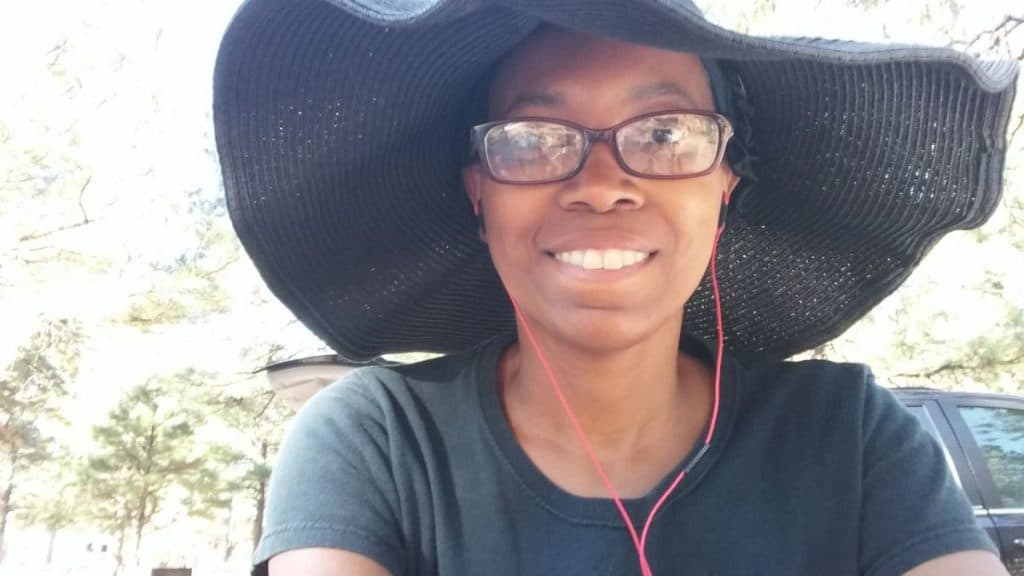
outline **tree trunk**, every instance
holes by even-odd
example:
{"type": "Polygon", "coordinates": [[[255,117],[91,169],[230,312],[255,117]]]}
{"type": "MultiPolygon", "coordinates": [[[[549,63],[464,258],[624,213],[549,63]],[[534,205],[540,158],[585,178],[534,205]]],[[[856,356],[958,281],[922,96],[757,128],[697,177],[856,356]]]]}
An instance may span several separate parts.
{"type": "Polygon", "coordinates": [[[46,558],[46,562],[47,566],[52,565],[55,542],[59,528],[51,526],[48,529],[48,545],[46,558]]]}
{"type": "MultiPolygon", "coordinates": [[[[253,522],[252,531],[253,539],[252,548],[254,552],[262,536],[263,522],[266,499],[267,479],[260,479],[257,486],[256,501],[256,514],[253,522]]],[[[267,461],[269,450],[269,444],[265,441],[261,443],[261,462],[265,464],[267,461]]]]}
{"type": "Polygon", "coordinates": [[[11,488],[9,485],[8,488],[4,490],[0,504],[0,564],[2,564],[6,557],[6,543],[5,539],[6,531],[10,509],[10,504],[11,488]]]}
{"type": "Polygon", "coordinates": [[[0,563],[3,562],[6,556],[6,530],[10,513],[12,509],[13,494],[15,487],[15,472],[18,462],[18,456],[17,451],[12,449],[8,454],[10,462],[10,468],[6,481],[6,485],[0,498],[0,563]]]}
{"type": "Polygon", "coordinates": [[[152,513],[148,508],[150,492],[149,487],[149,481],[153,466],[153,457],[156,441],[157,433],[157,429],[155,425],[151,425],[149,431],[145,451],[146,464],[142,472],[142,486],[136,511],[135,526],[135,567],[139,566],[141,551],[141,543],[143,530],[148,521],[147,515],[152,513]]]}
{"type": "Polygon", "coordinates": [[[147,515],[148,488],[144,481],[142,492],[135,515],[135,544],[134,549],[135,565],[138,566],[140,561],[142,533],[146,523],[147,515]]]}
{"type": "Polygon", "coordinates": [[[224,554],[223,559],[225,563],[229,562],[234,548],[232,541],[231,533],[234,503],[233,500],[229,503],[227,518],[225,522],[224,543],[224,554]]]}
{"type": "Polygon", "coordinates": [[[252,527],[252,550],[255,550],[262,536],[263,523],[266,494],[266,480],[260,480],[257,487],[256,508],[256,513],[252,527]]]}
{"type": "Polygon", "coordinates": [[[120,514],[120,518],[118,522],[118,550],[114,557],[118,564],[114,568],[114,576],[118,576],[125,563],[125,541],[128,537],[128,527],[131,526],[131,505],[126,503],[124,508],[120,514]]]}
{"type": "Polygon", "coordinates": [[[120,572],[123,565],[124,555],[123,557],[127,528],[131,517],[130,514],[130,510],[126,508],[122,513],[125,514],[119,518],[119,528],[118,543],[115,555],[115,559],[116,563],[115,567],[114,576],[117,576],[120,572]]]}

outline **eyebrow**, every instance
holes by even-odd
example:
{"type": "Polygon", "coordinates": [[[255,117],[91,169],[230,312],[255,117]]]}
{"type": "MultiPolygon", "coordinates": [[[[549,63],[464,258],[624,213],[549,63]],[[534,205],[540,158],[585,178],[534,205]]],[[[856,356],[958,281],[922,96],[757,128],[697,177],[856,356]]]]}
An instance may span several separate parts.
{"type": "Polygon", "coordinates": [[[648,100],[666,96],[675,96],[685,101],[685,105],[697,108],[697,102],[679,85],[670,81],[660,81],[634,87],[630,94],[630,100],[648,100]]]}
{"type": "MultiPolygon", "coordinates": [[[[631,90],[628,99],[633,101],[654,99],[666,96],[673,96],[682,100],[685,106],[697,108],[697,103],[680,85],[666,80],[636,86],[631,90]]],[[[543,107],[555,107],[564,105],[566,101],[565,96],[559,92],[523,92],[518,94],[503,112],[502,117],[509,117],[512,111],[520,107],[538,106],[543,107]]]]}
{"type": "Polygon", "coordinates": [[[502,117],[509,117],[510,113],[516,108],[533,106],[554,107],[565,104],[565,98],[563,94],[556,92],[524,92],[517,95],[515,99],[507,106],[503,112],[502,117]]]}

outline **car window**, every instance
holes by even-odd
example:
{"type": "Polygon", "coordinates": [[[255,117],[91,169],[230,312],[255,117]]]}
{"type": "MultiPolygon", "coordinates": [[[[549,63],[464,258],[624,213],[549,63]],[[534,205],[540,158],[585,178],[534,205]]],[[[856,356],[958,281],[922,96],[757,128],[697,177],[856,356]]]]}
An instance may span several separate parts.
{"type": "Polygon", "coordinates": [[[960,407],[961,412],[987,462],[993,480],[1002,501],[1002,507],[1013,508],[1024,508],[1024,410],[992,407],[960,407]]]}
{"type": "Polygon", "coordinates": [[[952,457],[947,447],[940,436],[938,429],[931,416],[924,406],[907,406],[907,409],[918,418],[924,429],[928,431],[932,436],[941,446],[949,469],[958,485],[962,487],[961,479],[956,468],[952,457]]]}

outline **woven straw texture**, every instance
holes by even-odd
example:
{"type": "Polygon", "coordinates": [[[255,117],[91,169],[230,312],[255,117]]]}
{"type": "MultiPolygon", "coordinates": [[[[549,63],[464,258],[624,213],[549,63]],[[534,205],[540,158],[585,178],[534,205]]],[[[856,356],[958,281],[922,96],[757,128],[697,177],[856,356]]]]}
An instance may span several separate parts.
{"type": "MultiPolygon", "coordinates": [[[[743,36],[705,23],[689,2],[578,0],[337,2],[321,0],[250,0],[239,10],[222,43],[215,78],[215,122],[230,215],[246,249],[275,295],[340,355],[362,362],[384,353],[417,350],[452,352],[515,328],[510,304],[482,243],[459,177],[467,145],[466,107],[471,88],[496,60],[542,21],[665,48],[695,52],[726,60],[741,75],[754,110],[751,127],[758,150],[758,186],[732,206],[718,256],[727,348],[746,360],[783,358],[834,338],[902,283],[932,245],[949,230],[980,226],[998,204],[1016,68],[1010,63],[978,63],[952,50],[803,39],[768,39],[743,36]]],[[[686,308],[686,330],[704,338],[714,334],[714,308],[706,278],[686,308]]]]}

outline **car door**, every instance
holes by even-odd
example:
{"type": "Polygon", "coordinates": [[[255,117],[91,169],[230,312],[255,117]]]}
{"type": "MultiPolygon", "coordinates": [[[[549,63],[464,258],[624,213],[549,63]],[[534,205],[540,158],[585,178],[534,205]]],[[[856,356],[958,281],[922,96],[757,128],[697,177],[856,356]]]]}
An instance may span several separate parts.
{"type": "Polygon", "coordinates": [[[934,391],[909,393],[897,390],[897,394],[907,409],[918,418],[923,428],[939,441],[952,475],[965,494],[972,505],[977,523],[984,529],[996,546],[1000,547],[999,536],[996,526],[986,509],[983,499],[969,462],[960,446],[939,402],[942,392],[934,391]]]}
{"type": "Polygon", "coordinates": [[[947,411],[948,419],[962,446],[976,477],[981,498],[996,529],[1005,564],[1012,576],[1024,576],[1024,399],[991,395],[956,394],[943,401],[947,408],[955,404],[955,409],[947,411]]]}

